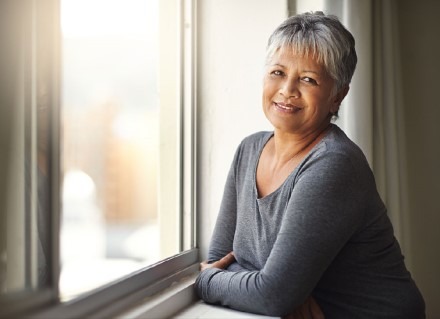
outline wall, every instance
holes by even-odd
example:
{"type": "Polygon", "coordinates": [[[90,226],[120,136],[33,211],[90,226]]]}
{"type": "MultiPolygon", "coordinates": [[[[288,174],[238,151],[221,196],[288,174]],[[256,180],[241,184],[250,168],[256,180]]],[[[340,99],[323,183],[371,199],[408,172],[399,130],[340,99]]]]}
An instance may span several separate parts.
{"type": "Polygon", "coordinates": [[[271,129],[264,116],[261,107],[261,86],[267,39],[279,23],[287,17],[287,4],[285,0],[238,0],[206,0],[198,2],[199,31],[198,38],[198,128],[198,146],[199,150],[198,159],[198,210],[200,214],[199,241],[203,259],[205,257],[209,241],[219,208],[227,173],[237,146],[244,137],[257,131],[271,129]]]}
{"type": "Polygon", "coordinates": [[[403,99],[404,103],[403,107],[406,131],[406,157],[408,168],[409,218],[411,247],[412,273],[425,298],[427,305],[427,318],[440,318],[440,251],[438,246],[440,242],[440,234],[439,230],[440,220],[440,126],[438,122],[440,118],[440,111],[438,94],[440,82],[440,38],[437,33],[440,28],[440,21],[438,17],[440,10],[440,2],[436,0],[400,0],[398,4],[398,10],[402,69],[403,99]]]}

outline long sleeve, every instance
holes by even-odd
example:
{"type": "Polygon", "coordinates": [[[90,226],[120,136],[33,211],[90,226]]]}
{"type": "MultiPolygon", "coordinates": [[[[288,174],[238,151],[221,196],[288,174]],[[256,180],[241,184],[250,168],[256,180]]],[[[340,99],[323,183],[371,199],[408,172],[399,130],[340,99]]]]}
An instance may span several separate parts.
{"type": "Polygon", "coordinates": [[[238,261],[226,270],[211,268],[200,273],[195,284],[198,295],[208,303],[219,304],[239,310],[274,316],[281,316],[290,313],[312,294],[318,302],[327,319],[351,318],[402,319],[423,318],[424,310],[423,298],[407,270],[384,205],[377,191],[372,171],[360,149],[335,125],[324,139],[315,147],[277,190],[262,198],[258,198],[256,187],[255,174],[260,152],[271,136],[271,132],[263,132],[252,135],[244,140],[236,154],[229,176],[209,255],[214,261],[233,250],[238,261]]]}
{"type": "Polygon", "coordinates": [[[308,297],[326,269],[344,245],[356,230],[362,219],[359,207],[361,203],[359,194],[354,193],[359,189],[359,178],[349,159],[337,154],[326,154],[326,156],[308,162],[308,166],[303,168],[296,182],[272,250],[263,268],[258,271],[248,271],[232,272],[215,269],[209,269],[201,273],[196,284],[200,295],[206,302],[219,303],[240,310],[278,316],[287,314],[303,302],[308,297]]]}
{"type": "Polygon", "coordinates": [[[212,262],[220,259],[229,253],[233,250],[233,243],[236,226],[237,208],[237,197],[235,183],[235,164],[238,159],[240,152],[240,145],[236,152],[230,169],[227,177],[222,200],[219,212],[209,247],[208,256],[208,261],[212,262]]]}

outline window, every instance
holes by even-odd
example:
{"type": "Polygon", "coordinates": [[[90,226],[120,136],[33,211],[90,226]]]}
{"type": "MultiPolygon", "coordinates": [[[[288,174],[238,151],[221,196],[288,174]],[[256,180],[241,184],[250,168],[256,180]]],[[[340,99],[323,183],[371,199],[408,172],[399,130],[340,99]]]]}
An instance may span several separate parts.
{"type": "Polygon", "coordinates": [[[190,266],[197,261],[194,231],[195,146],[194,95],[194,1],[154,0],[30,0],[2,1],[0,9],[0,72],[1,114],[0,211],[0,316],[29,310],[51,304],[60,305],[48,311],[68,308],[71,314],[82,316],[93,312],[163,279],[190,266]]]}
{"type": "Polygon", "coordinates": [[[180,159],[181,117],[179,96],[178,42],[176,19],[167,16],[169,8],[176,13],[177,2],[161,2],[157,0],[61,0],[62,52],[62,81],[63,181],[63,211],[61,223],[61,267],[60,292],[65,299],[180,252],[180,159]],[[161,30],[159,23],[161,15],[167,22],[167,29],[161,30]]]}
{"type": "MultiPolygon", "coordinates": [[[[290,10],[290,14],[300,13],[312,11],[321,11],[325,10],[326,5],[324,0],[296,0],[294,4],[292,5],[291,6],[290,10]]],[[[329,5],[333,5],[335,4],[331,4],[329,5]]]]}

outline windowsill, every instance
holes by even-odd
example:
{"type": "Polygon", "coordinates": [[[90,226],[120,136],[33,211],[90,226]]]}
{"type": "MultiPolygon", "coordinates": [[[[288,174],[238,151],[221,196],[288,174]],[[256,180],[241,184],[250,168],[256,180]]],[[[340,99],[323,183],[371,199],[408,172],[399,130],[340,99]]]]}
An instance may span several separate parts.
{"type": "Polygon", "coordinates": [[[99,318],[168,318],[194,302],[196,297],[192,287],[199,269],[199,263],[197,262],[198,250],[192,249],[171,257],[149,267],[140,270],[96,290],[67,302],[56,303],[36,311],[26,310],[27,317],[35,319],[50,319],[61,318],[72,319],[88,317],[99,318]]]}
{"type": "Polygon", "coordinates": [[[143,300],[137,305],[132,307],[121,315],[117,316],[118,319],[155,318],[167,318],[187,307],[195,302],[197,299],[193,286],[198,273],[194,273],[174,283],[168,288],[153,296],[147,298],[143,300]]]}
{"type": "Polygon", "coordinates": [[[99,318],[138,319],[148,318],[163,319],[171,318],[178,319],[191,319],[236,318],[240,319],[249,318],[277,318],[237,311],[228,308],[206,304],[198,298],[194,288],[194,284],[198,274],[199,264],[194,262],[198,250],[183,252],[180,256],[170,259],[112,285],[104,288],[88,296],[46,308],[36,313],[29,313],[29,318],[36,319],[50,319],[60,318],[73,319],[87,317],[99,318]],[[178,271],[172,273],[172,269],[178,267],[178,271]],[[152,277],[158,279],[150,283],[152,277]]]}
{"type": "Polygon", "coordinates": [[[169,288],[154,296],[144,300],[138,305],[132,308],[116,318],[121,319],[161,318],[183,319],[201,319],[224,318],[235,318],[239,319],[254,318],[278,318],[242,312],[218,306],[209,305],[198,299],[196,295],[193,287],[197,274],[193,274],[185,278],[174,284],[169,288]]]}
{"type": "Polygon", "coordinates": [[[225,318],[243,319],[252,318],[263,318],[267,319],[272,318],[280,318],[278,317],[271,317],[260,315],[243,312],[238,311],[218,306],[209,305],[200,300],[190,305],[172,317],[172,319],[202,319],[225,318]]]}

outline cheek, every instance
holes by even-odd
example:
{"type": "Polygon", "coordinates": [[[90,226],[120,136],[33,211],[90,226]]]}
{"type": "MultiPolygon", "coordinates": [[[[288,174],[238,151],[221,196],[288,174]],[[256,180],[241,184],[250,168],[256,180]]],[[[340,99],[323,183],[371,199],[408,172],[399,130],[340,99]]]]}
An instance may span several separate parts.
{"type": "Polygon", "coordinates": [[[310,92],[312,93],[308,95],[309,97],[309,101],[310,101],[314,104],[320,107],[320,108],[325,107],[330,107],[332,100],[330,97],[330,95],[325,92],[310,92]]]}
{"type": "Polygon", "coordinates": [[[275,85],[268,80],[265,80],[263,84],[263,100],[265,100],[272,99],[273,95],[274,95],[276,90],[275,85]]]}
{"type": "Polygon", "coordinates": [[[267,115],[267,111],[272,100],[270,95],[266,89],[266,87],[263,88],[262,97],[262,109],[265,115],[266,113],[267,115]]]}
{"type": "Polygon", "coordinates": [[[269,97],[269,92],[268,87],[266,83],[264,83],[263,86],[262,94],[262,98],[263,102],[266,102],[269,97]]]}

